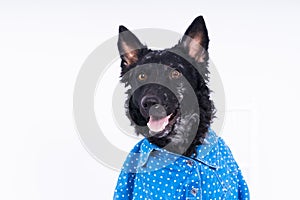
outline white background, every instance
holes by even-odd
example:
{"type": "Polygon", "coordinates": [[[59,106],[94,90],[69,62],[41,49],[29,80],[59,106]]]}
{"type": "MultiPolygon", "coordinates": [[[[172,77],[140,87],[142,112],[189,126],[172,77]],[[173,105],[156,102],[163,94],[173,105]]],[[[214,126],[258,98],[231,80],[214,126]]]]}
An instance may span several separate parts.
{"type": "MultiPolygon", "coordinates": [[[[119,24],[123,24],[132,29],[145,28],[162,28],[182,33],[197,15],[204,15],[211,40],[210,47],[210,55],[220,74],[225,88],[227,114],[222,134],[242,169],[251,191],[252,199],[298,199],[299,159],[299,114],[300,110],[299,79],[299,63],[300,41],[299,15],[300,3],[295,0],[279,1],[178,1],[112,1],[107,2],[95,1],[2,1],[0,3],[0,122],[0,199],[11,200],[83,200],[111,199],[117,178],[118,173],[100,164],[84,149],[76,132],[72,114],[72,95],[76,78],[82,64],[89,54],[104,41],[117,34],[119,24]]],[[[115,141],[123,144],[123,148],[128,150],[132,147],[130,142],[115,141]]],[[[116,68],[110,80],[118,78],[120,68],[116,68]]],[[[111,113],[104,113],[109,120],[111,113]]]]}

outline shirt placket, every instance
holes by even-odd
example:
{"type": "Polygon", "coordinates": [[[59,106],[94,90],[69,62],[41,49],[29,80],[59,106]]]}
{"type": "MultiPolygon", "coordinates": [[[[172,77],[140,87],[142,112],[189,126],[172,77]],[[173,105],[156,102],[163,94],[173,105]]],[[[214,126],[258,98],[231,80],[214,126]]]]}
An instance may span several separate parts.
{"type": "Polygon", "coordinates": [[[184,165],[185,163],[187,176],[186,195],[186,199],[201,199],[201,194],[200,179],[200,175],[199,170],[197,166],[196,162],[190,159],[186,159],[184,165]]]}

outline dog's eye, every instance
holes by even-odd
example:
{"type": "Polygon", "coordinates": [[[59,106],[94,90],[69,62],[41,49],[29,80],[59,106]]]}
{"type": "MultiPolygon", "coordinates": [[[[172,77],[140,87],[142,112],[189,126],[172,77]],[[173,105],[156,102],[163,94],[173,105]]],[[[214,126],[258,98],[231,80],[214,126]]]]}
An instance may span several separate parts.
{"type": "Polygon", "coordinates": [[[170,78],[172,79],[176,79],[180,78],[182,74],[177,70],[172,70],[170,73],[170,78]]]}
{"type": "Polygon", "coordinates": [[[138,75],[138,79],[141,81],[143,81],[147,79],[147,75],[145,73],[141,73],[138,75]]]}

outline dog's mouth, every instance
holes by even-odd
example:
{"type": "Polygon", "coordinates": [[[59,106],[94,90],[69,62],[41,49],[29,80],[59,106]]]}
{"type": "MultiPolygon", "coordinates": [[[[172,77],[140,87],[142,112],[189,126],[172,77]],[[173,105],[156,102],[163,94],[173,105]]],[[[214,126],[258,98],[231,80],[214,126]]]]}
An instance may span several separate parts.
{"type": "Polygon", "coordinates": [[[147,125],[149,129],[149,134],[153,137],[161,138],[166,136],[172,131],[173,127],[177,120],[179,115],[177,108],[174,112],[167,115],[162,109],[160,105],[155,105],[153,110],[151,109],[150,108],[149,115],[149,119],[147,125]]]}
{"type": "Polygon", "coordinates": [[[147,125],[151,131],[155,132],[159,132],[164,130],[165,128],[169,123],[169,118],[173,115],[171,114],[167,116],[160,119],[156,119],[154,116],[150,116],[150,118],[147,124],[147,125]]]}

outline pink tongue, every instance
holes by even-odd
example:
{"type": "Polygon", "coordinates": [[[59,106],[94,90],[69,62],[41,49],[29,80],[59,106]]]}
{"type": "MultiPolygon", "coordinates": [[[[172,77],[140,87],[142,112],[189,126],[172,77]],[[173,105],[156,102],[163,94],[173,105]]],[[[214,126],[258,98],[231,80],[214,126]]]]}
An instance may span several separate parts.
{"type": "Polygon", "coordinates": [[[161,119],[156,120],[155,121],[151,115],[149,121],[147,124],[147,125],[151,131],[158,132],[159,132],[165,129],[166,126],[168,125],[169,121],[168,121],[171,115],[167,116],[161,119]]]}

